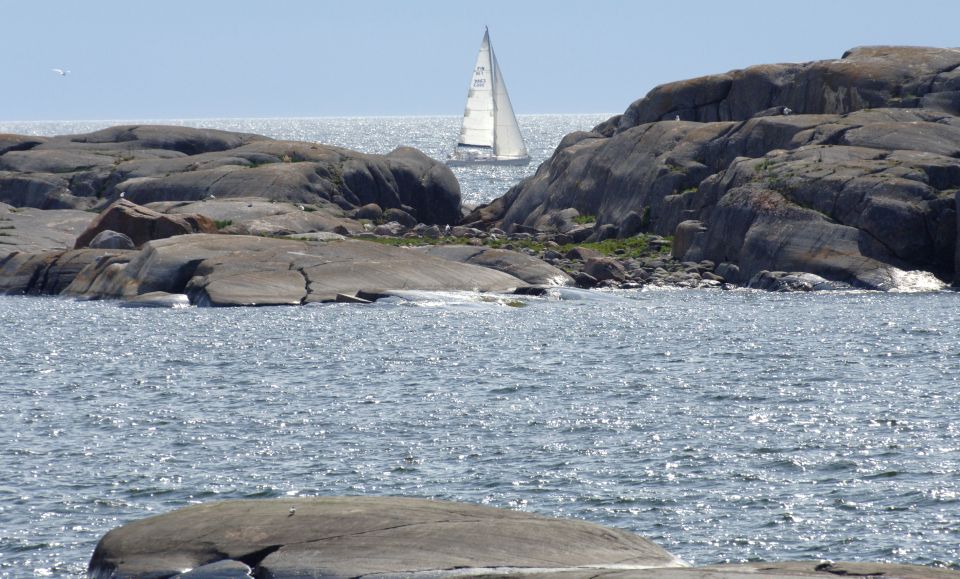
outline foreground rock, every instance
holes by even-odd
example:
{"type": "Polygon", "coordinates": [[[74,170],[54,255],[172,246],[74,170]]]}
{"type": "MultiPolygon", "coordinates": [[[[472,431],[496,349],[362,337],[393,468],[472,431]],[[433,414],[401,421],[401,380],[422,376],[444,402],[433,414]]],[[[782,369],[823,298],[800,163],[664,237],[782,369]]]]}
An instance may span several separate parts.
{"type": "Polygon", "coordinates": [[[94,577],[150,575],[164,577],[229,558],[255,568],[256,576],[275,577],[310,576],[349,577],[389,573],[435,572],[437,576],[498,568],[561,569],[583,566],[623,568],[678,565],[674,556],[640,537],[578,521],[549,519],[519,512],[462,504],[403,498],[339,497],[333,498],[227,501],[196,506],[137,521],[111,531],[101,539],[90,562],[89,573],[94,577]]]}
{"type": "Polygon", "coordinates": [[[536,174],[510,190],[504,197],[474,211],[466,220],[511,232],[573,234],[579,231],[575,216],[593,216],[591,239],[633,236],[639,231],[675,237],[674,257],[687,262],[711,261],[728,273],[725,281],[746,284],[761,271],[804,272],[856,287],[891,290],[903,270],[924,270],[947,282],[957,281],[957,193],[960,183],[960,50],[905,47],[870,47],[851,50],[842,59],[802,64],[765,65],[661,86],[591,132],[569,134],[536,174]]]}
{"type": "Polygon", "coordinates": [[[310,205],[316,210],[334,215],[373,203],[382,209],[399,208],[424,223],[453,224],[460,216],[460,188],[450,169],[412,148],[400,148],[386,155],[368,155],[342,148],[304,142],[278,141],[256,135],[208,129],[166,126],[118,126],[86,134],[51,137],[29,137],[0,134],[0,202],[42,209],[101,209],[122,196],[136,203],[199,201],[210,199],[255,197],[271,201],[310,205]]]}
{"type": "MultiPolygon", "coordinates": [[[[510,291],[529,282],[494,268],[458,262],[410,249],[357,240],[311,241],[196,233],[147,242],[140,251],[94,249],[53,251],[39,254],[15,253],[0,261],[0,292],[37,295],[63,295],[89,299],[134,299],[149,293],[186,294],[193,305],[211,306],[296,305],[337,300],[337,295],[378,295],[393,290],[470,291],[510,291]]],[[[518,254],[511,262],[518,271],[537,272],[559,283],[565,274],[552,268],[547,271],[539,260],[518,254]]]]}
{"type": "Polygon", "coordinates": [[[98,544],[89,562],[88,575],[95,578],[122,577],[352,577],[413,575],[424,577],[616,577],[735,578],[758,577],[827,577],[839,575],[881,575],[908,578],[956,578],[960,573],[914,566],[855,563],[790,562],[687,568],[667,551],[636,535],[579,521],[546,518],[521,512],[463,504],[415,499],[363,497],[330,497],[268,500],[236,500],[192,506],[126,524],[107,533],[98,544]]]}

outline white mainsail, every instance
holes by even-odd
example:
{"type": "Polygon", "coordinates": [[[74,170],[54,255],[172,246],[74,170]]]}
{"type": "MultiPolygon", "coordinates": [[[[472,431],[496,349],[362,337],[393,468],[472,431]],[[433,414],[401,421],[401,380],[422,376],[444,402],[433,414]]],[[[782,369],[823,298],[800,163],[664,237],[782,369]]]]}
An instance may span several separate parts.
{"type": "Polygon", "coordinates": [[[472,77],[463,118],[458,146],[474,147],[490,149],[493,153],[469,159],[455,154],[450,161],[477,162],[520,162],[525,163],[529,161],[526,149],[494,51],[489,39],[489,32],[485,31],[472,77]]]}
{"type": "Polygon", "coordinates": [[[485,33],[478,55],[466,103],[459,142],[460,145],[483,147],[494,147],[495,121],[495,114],[493,83],[492,53],[489,43],[489,34],[485,33]]]}

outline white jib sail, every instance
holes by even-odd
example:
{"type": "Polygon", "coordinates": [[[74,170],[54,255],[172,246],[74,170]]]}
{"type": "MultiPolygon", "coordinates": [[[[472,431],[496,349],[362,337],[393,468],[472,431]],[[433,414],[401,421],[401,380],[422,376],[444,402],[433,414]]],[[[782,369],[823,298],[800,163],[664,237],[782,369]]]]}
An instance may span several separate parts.
{"type": "Polygon", "coordinates": [[[495,139],[495,112],[493,82],[494,71],[491,65],[491,52],[488,33],[485,33],[478,55],[468,95],[459,141],[460,145],[487,147],[494,147],[495,139]]]}
{"type": "Polygon", "coordinates": [[[493,48],[489,45],[488,36],[484,35],[484,44],[489,46],[489,56],[493,69],[493,96],[495,116],[495,125],[494,136],[495,149],[494,154],[498,157],[520,158],[528,155],[507,91],[505,82],[500,70],[493,48]]]}

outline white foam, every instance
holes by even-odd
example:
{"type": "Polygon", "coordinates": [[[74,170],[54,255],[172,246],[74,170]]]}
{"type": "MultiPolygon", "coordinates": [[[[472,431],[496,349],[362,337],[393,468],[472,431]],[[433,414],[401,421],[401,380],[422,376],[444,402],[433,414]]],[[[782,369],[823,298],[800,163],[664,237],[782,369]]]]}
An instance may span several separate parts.
{"type": "Polygon", "coordinates": [[[895,268],[891,268],[891,276],[893,283],[893,287],[888,291],[903,293],[930,292],[940,291],[946,288],[948,284],[945,283],[929,272],[920,270],[906,271],[895,268]]]}

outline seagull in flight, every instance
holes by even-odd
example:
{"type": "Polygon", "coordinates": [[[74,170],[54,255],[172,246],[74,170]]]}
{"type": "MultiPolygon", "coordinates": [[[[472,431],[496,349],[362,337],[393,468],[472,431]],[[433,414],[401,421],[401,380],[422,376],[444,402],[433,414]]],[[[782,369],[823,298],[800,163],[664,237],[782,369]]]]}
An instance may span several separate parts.
{"type": "Polygon", "coordinates": [[[71,72],[68,70],[57,68],[56,68],[51,69],[51,70],[61,76],[65,76],[71,72]]]}

